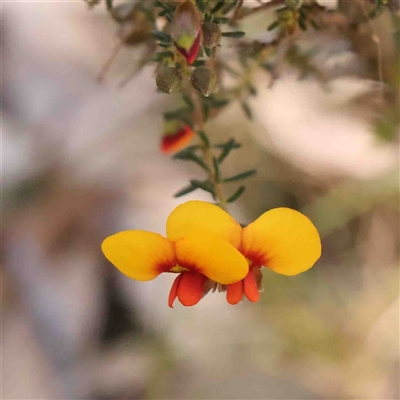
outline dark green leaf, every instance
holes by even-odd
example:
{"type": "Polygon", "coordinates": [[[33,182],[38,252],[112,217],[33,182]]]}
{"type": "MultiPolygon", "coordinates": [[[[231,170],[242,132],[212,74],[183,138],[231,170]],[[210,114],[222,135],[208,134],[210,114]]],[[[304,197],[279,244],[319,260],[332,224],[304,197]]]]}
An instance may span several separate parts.
{"type": "Polygon", "coordinates": [[[218,184],[221,180],[221,176],[217,159],[214,156],[213,159],[213,164],[215,176],[216,181],[218,184]]]}
{"type": "Polygon", "coordinates": [[[223,143],[222,143],[214,145],[214,147],[220,148],[223,149],[226,147],[233,147],[233,149],[237,149],[241,147],[241,144],[236,142],[235,141],[233,138],[228,141],[229,142],[223,143]]]}
{"type": "Polygon", "coordinates": [[[203,142],[206,147],[208,148],[210,147],[210,143],[208,138],[206,134],[202,131],[199,131],[198,134],[200,138],[203,142]]]}
{"type": "Polygon", "coordinates": [[[203,100],[212,108],[219,108],[224,106],[228,104],[230,100],[226,99],[218,99],[211,96],[203,100]]]}
{"type": "Polygon", "coordinates": [[[187,147],[186,148],[174,154],[173,158],[180,159],[181,159],[185,158],[188,154],[192,154],[199,146],[198,145],[195,145],[187,147]]]}
{"type": "Polygon", "coordinates": [[[202,159],[195,154],[191,152],[185,153],[181,152],[176,154],[172,157],[175,159],[187,161],[192,161],[196,163],[202,168],[206,171],[209,172],[209,168],[208,167],[202,159]]]}
{"type": "Polygon", "coordinates": [[[224,183],[232,182],[244,179],[256,174],[257,171],[255,170],[251,170],[244,172],[237,175],[223,180],[224,183]]]}
{"type": "Polygon", "coordinates": [[[304,31],[308,30],[307,29],[307,26],[304,18],[300,17],[299,17],[298,21],[300,28],[304,31]]]}
{"type": "Polygon", "coordinates": [[[173,111],[165,112],[163,115],[165,120],[175,120],[173,119],[181,120],[186,117],[186,112],[187,114],[188,110],[185,106],[185,108],[181,108],[173,111]]]}
{"type": "Polygon", "coordinates": [[[280,22],[277,20],[275,21],[271,24],[268,26],[267,30],[270,31],[274,30],[276,28],[280,25],[280,22]]]}
{"type": "Polygon", "coordinates": [[[211,57],[212,55],[212,50],[210,48],[204,47],[204,51],[208,57],[211,57]]]}
{"type": "Polygon", "coordinates": [[[234,8],[236,7],[238,0],[234,0],[230,2],[229,2],[228,6],[224,8],[223,13],[223,14],[227,14],[229,12],[234,8]]]}
{"type": "Polygon", "coordinates": [[[220,0],[211,11],[211,14],[215,14],[216,13],[223,7],[225,3],[224,0],[220,0]]]}
{"type": "Polygon", "coordinates": [[[196,0],[196,4],[197,4],[199,10],[203,13],[205,12],[206,8],[204,1],[205,0],[196,0]]]}
{"type": "Polygon", "coordinates": [[[243,110],[245,114],[249,120],[252,120],[252,113],[250,108],[247,102],[243,102],[241,105],[243,110]]]}
{"type": "Polygon", "coordinates": [[[205,60],[195,60],[197,61],[193,62],[192,66],[195,67],[203,66],[205,64],[205,60]]]}
{"type": "Polygon", "coordinates": [[[106,7],[108,11],[112,10],[113,6],[113,0],[106,0],[106,7]]]}
{"type": "Polygon", "coordinates": [[[160,47],[167,48],[171,46],[169,43],[168,43],[160,43],[158,44],[160,47]]]}
{"type": "Polygon", "coordinates": [[[198,188],[191,185],[188,186],[182,189],[176,193],[174,195],[175,199],[176,198],[183,196],[192,192],[198,188]]]}
{"type": "Polygon", "coordinates": [[[206,13],[204,18],[204,22],[211,22],[212,18],[212,17],[211,15],[206,13]]]}
{"type": "Polygon", "coordinates": [[[246,188],[244,187],[246,186],[240,186],[237,190],[232,196],[228,198],[227,202],[230,203],[232,203],[238,199],[244,192],[246,188]]]}
{"type": "MultiPolygon", "coordinates": [[[[218,163],[221,164],[224,160],[230,153],[233,149],[237,148],[236,145],[235,141],[232,137],[227,143],[223,145],[223,150],[218,158],[218,163]]],[[[240,148],[240,145],[239,146],[240,148]]]]}
{"type": "Polygon", "coordinates": [[[301,7],[299,10],[298,8],[298,12],[300,16],[301,17],[305,19],[307,19],[307,16],[305,12],[301,7]]]}
{"type": "Polygon", "coordinates": [[[191,99],[187,94],[183,94],[182,97],[188,108],[188,110],[194,110],[194,108],[195,108],[193,103],[191,99]]]}
{"type": "Polygon", "coordinates": [[[195,187],[203,190],[208,192],[212,194],[214,198],[215,194],[214,185],[209,181],[203,181],[195,180],[191,180],[191,185],[195,187]]]}
{"type": "Polygon", "coordinates": [[[160,31],[154,31],[153,34],[156,39],[161,42],[166,43],[171,43],[171,39],[172,40],[170,35],[164,32],[160,31]]]}
{"type": "Polygon", "coordinates": [[[241,31],[236,31],[234,32],[224,32],[223,31],[222,36],[226,37],[235,38],[243,38],[241,37],[245,36],[245,32],[241,31]]]}

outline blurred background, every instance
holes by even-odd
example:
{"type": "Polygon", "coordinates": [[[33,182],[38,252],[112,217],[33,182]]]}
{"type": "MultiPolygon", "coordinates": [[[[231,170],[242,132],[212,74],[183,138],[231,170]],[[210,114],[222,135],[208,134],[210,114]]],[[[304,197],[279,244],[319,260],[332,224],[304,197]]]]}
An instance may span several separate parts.
{"type": "MultiPolygon", "coordinates": [[[[399,399],[399,159],[398,134],[382,137],[371,122],[375,115],[394,103],[379,104],[376,50],[369,40],[368,26],[353,36],[337,32],[306,33],[299,45],[316,50],[315,61],[329,77],[328,88],[286,64],[273,84],[265,72],[257,76],[259,95],[250,101],[255,119],[249,123],[239,106],[231,103],[206,129],[213,140],[234,136],[245,146],[227,159],[224,171],[227,175],[255,167],[259,173],[248,181],[246,194],[229,211],[245,225],[270,208],[284,206],[299,209],[311,218],[322,235],[323,256],[313,269],[296,277],[285,277],[264,269],[264,291],[260,303],[229,306],[223,294],[208,295],[194,308],[168,308],[167,297],[174,275],[166,274],[150,282],[136,282],[120,274],[102,255],[99,244],[106,236],[124,229],[142,229],[165,234],[165,219],[178,203],[191,199],[212,200],[196,191],[181,200],[171,197],[191,178],[201,176],[201,170],[159,153],[162,114],[176,100],[156,92],[153,67],[143,68],[122,90],[117,86],[133,72],[139,51],[123,48],[100,85],[95,79],[115,45],[115,26],[101,6],[89,11],[85,2],[2,2],[2,185],[3,193],[2,252],[2,399],[96,399],[119,400],[152,399],[337,399],[342,398],[399,399]]],[[[384,77],[391,76],[395,68],[396,48],[389,16],[385,13],[373,23],[381,38],[384,77]]],[[[261,15],[249,20],[249,27],[266,28],[261,15]]]]}

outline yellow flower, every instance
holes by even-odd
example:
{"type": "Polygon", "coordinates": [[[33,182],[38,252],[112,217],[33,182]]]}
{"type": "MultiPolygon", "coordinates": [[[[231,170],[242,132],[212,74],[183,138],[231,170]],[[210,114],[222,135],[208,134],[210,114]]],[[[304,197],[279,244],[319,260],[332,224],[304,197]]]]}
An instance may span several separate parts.
{"type": "MultiPolygon", "coordinates": [[[[158,234],[145,231],[134,230],[120,232],[106,238],[102,244],[102,250],[107,259],[128,277],[140,281],[147,281],[155,278],[163,272],[180,273],[174,282],[169,297],[169,304],[171,308],[176,297],[184,306],[191,306],[197,304],[207,291],[213,288],[213,281],[226,285],[239,281],[245,277],[248,272],[248,263],[238,250],[220,236],[208,232],[191,230],[189,234],[179,232],[179,239],[175,240],[168,239],[158,234]]],[[[178,233],[180,224],[185,230],[185,221],[175,221],[175,228],[178,233]]]]}
{"type": "MultiPolygon", "coordinates": [[[[282,275],[295,275],[310,269],[321,255],[321,244],[318,231],[309,219],[299,212],[288,208],[277,208],[266,212],[253,222],[244,228],[227,213],[215,205],[200,201],[190,201],[177,207],[170,215],[167,222],[167,237],[171,240],[175,241],[196,231],[205,231],[225,239],[245,257],[249,264],[248,274],[241,280],[227,286],[227,301],[231,304],[237,304],[242,299],[243,293],[252,302],[258,301],[262,278],[260,268],[264,266],[282,275]]],[[[235,267],[232,263],[231,268],[235,267]]]]}

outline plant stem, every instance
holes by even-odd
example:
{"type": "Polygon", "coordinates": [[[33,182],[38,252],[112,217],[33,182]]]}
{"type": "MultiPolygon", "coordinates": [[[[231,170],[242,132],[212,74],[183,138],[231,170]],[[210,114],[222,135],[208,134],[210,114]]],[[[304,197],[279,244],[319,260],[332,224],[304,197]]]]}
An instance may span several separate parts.
{"type": "Polygon", "coordinates": [[[276,7],[281,5],[285,5],[284,0],[271,0],[270,2],[262,4],[261,6],[246,10],[244,10],[241,8],[237,9],[230,22],[231,25],[240,20],[248,16],[256,13],[260,11],[265,10],[276,7]]]}
{"type": "MultiPolygon", "coordinates": [[[[217,178],[213,162],[213,154],[211,146],[207,146],[206,144],[203,144],[202,148],[204,160],[209,169],[209,179],[214,185],[216,199],[219,201],[220,206],[223,210],[227,211],[227,201],[225,196],[223,193],[221,184],[217,178]]],[[[190,93],[191,98],[195,107],[193,116],[194,118],[195,125],[198,131],[203,131],[204,125],[204,116],[202,100],[199,94],[195,91],[190,82],[189,81],[187,86],[190,93]]]]}

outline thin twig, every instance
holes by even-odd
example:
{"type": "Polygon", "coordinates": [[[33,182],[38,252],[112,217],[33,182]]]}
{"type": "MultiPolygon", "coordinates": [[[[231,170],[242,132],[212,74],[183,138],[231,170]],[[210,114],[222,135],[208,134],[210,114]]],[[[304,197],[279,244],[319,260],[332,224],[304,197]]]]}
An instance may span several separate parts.
{"type": "MultiPolygon", "coordinates": [[[[212,149],[207,145],[202,146],[204,160],[208,167],[209,171],[209,179],[213,184],[215,189],[215,193],[216,197],[219,202],[221,208],[226,211],[227,209],[227,202],[226,198],[223,193],[221,185],[217,178],[214,167],[213,160],[213,156],[212,149]]],[[[204,115],[202,101],[199,94],[195,91],[189,81],[187,86],[190,93],[190,95],[195,107],[193,116],[196,128],[200,131],[202,131],[204,127],[204,115]]]]}
{"type": "Polygon", "coordinates": [[[265,10],[276,7],[282,5],[284,5],[284,0],[271,0],[270,2],[262,4],[261,6],[250,9],[244,11],[243,9],[239,9],[236,16],[234,16],[230,22],[231,25],[236,22],[244,18],[263,10],[265,10]]]}
{"type": "Polygon", "coordinates": [[[97,77],[97,79],[98,83],[102,83],[106,74],[119,53],[124,43],[120,40],[114,47],[111,54],[108,59],[104,64],[97,77]]]}

